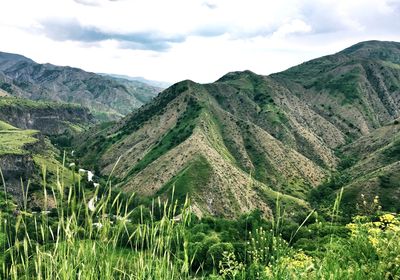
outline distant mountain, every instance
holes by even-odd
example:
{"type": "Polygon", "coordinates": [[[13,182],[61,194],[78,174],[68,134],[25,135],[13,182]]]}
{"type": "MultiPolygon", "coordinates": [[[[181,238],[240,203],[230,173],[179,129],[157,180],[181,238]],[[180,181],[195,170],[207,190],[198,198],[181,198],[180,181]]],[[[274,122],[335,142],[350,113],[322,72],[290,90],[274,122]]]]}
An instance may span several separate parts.
{"type": "Polygon", "coordinates": [[[157,95],[160,90],[160,88],[141,83],[126,80],[122,82],[118,80],[93,73],[86,72],[77,68],[56,66],[49,64],[39,64],[30,59],[19,55],[0,52],[0,95],[6,93],[11,96],[22,97],[34,100],[55,101],[59,101],[78,104],[89,108],[95,117],[100,120],[107,120],[120,118],[147,102],[157,95]]]}
{"type": "Polygon", "coordinates": [[[112,74],[100,73],[100,75],[113,77],[116,78],[125,79],[125,80],[141,82],[145,84],[164,89],[172,85],[171,83],[161,81],[149,80],[142,77],[133,77],[125,75],[112,74]]]}
{"type": "MultiPolygon", "coordinates": [[[[389,126],[400,117],[400,43],[371,41],[361,43],[336,54],[313,60],[279,73],[268,76],[257,75],[249,71],[229,73],[214,83],[201,85],[190,81],[177,83],[164,91],[148,104],[109,126],[95,127],[76,141],[80,148],[80,155],[84,163],[95,168],[103,174],[109,174],[120,155],[121,159],[114,172],[115,181],[124,191],[137,193],[144,196],[167,196],[175,187],[175,195],[181,199],[187,194],[191,196],[196,213],[229,216],[236,216],[243,212],[259,208],[267,215],[273,210],[278,193],[287,210],[294,213],[303,213],[317,197],[323,193],[323,185],[337,174],[349,174],[349,179],[330,189],[325,198],[332,197],[340,187],[345,187],[345,193],[353,208],[361,193],[371,196],[382,192],[386,181],[393,183],[391,178],[368,182],[368,187],[355,183],[367,173],[382,171],[385,165],[399,165],[397,142],[382,142],[375,149],[365,148],[362,138],[385,134],[381,130],[392,130],[398,126],[389,126]],[[384,153],[380,158],[384,163],[374,165],[374,152],[384,153]],[[353,166],[346,163],[349,156],[357,160],[357,164],[353,166]],[[373,160],[367,169],[365,160],[373,160]],[[379,147],[386,147],[390,152],[385,153],[379,147]]],[[[395,201],[399,205],[400,197],[394,195],[391,204],[395,201]]],[[[393,173],[398,169],[388,168],[393,173]]],[[[400,188],[394,187],[397,194],[400,188]]]]}

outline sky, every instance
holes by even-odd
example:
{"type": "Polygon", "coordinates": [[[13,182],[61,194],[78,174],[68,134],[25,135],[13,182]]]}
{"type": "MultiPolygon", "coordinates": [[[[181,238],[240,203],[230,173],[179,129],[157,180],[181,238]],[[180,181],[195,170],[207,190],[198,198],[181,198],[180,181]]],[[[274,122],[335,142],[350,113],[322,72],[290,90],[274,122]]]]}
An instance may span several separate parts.
{"type": "Polygon", "coordinates": [[[228,72],[246,70],[265,75],[281,71],[310,59],[337,52],[360,41],[375,40],[400,41],[400,0],[242,0],[38,0],[1,0],[0,33],[0,51],[22,54],[40,63],[48,63],[78,67],[87,71],[135,76],[172,83],[187,79],[203,83],[213,82],[228,72]]]}

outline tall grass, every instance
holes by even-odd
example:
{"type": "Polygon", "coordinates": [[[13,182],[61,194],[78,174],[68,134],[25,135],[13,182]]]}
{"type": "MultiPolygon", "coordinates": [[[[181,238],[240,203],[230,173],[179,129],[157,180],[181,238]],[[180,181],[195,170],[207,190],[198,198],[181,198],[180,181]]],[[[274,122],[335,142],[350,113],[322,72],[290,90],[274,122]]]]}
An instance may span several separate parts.
{"type": "Polygon", "coordinates": [[[277,197],[275,216],[269,227],[260,226],[247,232],[245,237],[244,258],[229,242],[211,243],[212,236],[203,243],[192,243],[191,234],[194,222],[190,207],[190,202],[187,198],[183,206],[172,200],[168,201],[154,200],[150,207],[150,216],[142,207],[134,209],[130,207],[135,196],[125,197],[120,194],[114,195],[110,180],[100,188],[85,188],[82,184],[79,175],[72,171],[59,170],[55,183],[47,184],[46,169],[43,173],[43,211],[38,213],[29,210],[27,201],[30,185],[22,186],[24,201],[19,212],[0,211],[0,238],[4,251],[1,269],[1,279],[136,279],[228,279],[235,280],[270,279],[400,279],[400,222],[397,215],[378,213],[374,216],[355,217],[353,223],[347,225],[348,233],[345,237],[339,237],[333,229],[340,227],[340,201],[344,190],[339,192],[331,213],[330,220],[322,224],[318,221],[312,225],[310,219],[316,216],[314,209],[288,236],[286,240],[281,236],[285,229],[285,212],[277,197]],[[317,250],[305,252],[296,245],[296,240],[309,234],[308,243],[318,243],[317,250]],[[212,269],[206,269],[206,260],[198,259],[202,249],[212,260],[212,269]],[[330,229],[323,242],[318,239],[323,228],[330,229]],[[71,184],[65,186],[63,178],[67,175],[72,177],[71,184]],[[318,231],[311,232],[317,225],[318,231]],[[46,211],[51,204],[52,211],[46,211]],[[139,208],[139,219],[136,213],[139,208]],[[197,265],[193,265],[195,257],[197,265]],[[135,216],[136,222],[131,221],[135,216]]]}
{"type": "MultiPolygon", "coordinates": [[[[9,279],[146,279],[182,279],[187,278],[189,271],[189,262],[185,226],[190,222],[189,207],[189,200],[185,202],[180,220],[175,219],[177,203],[163,203],[159,200],[153,203],[153,210],[161,208],[162,218],[156,221],[153,214],[150,220],[146,221],[142,218],[142,222],[134,225],[130,222],[131,211],[128,207],[134,196],[124,201],[118,195],[113,198],[111,184],[102,194],[99,187],[94,191],[88,192],[81,186],[80,181],[70,186],[65,186],[59,175],[55,186],[47,186],[45,175],[43,181],[44,209],[47,209],[47,201],[52,201],[55,210],[51,212],[32,213],[26,209],[22,209],[11,226],[9,219],[2,219],[3,232],[7,233],[8,248],[5,253],[6,259],[2,269],[2,278],[9,279]]],[[[28,197],[25,191],[23,197],[28,197]]]]}

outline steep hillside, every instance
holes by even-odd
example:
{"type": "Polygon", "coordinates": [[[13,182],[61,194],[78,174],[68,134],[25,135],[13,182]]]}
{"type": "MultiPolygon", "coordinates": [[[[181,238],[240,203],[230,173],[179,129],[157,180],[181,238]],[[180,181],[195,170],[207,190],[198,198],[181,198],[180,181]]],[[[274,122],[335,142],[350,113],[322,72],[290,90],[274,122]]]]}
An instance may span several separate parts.
{"type": "MultiPolygon", "coordinates": [[[[279,192],[285,194],[284,199],[289,208],[303,209],[308,207],[303,200],[308,190],[321,181],[327,171],[321,166],[335,165],[335,159],[332,152],[322,146],[322,141],[307,127],[293,120],[299,131],[305,131],[309,137],[309,152],[316,154],[316,150],[320,148],[320,155],[314,162],[296,150],[298,143],[292,134],[283,136],[293,137],[292,145],[286,145],[270,134],[279,132],[274,129],[287,114],[280,113],[278,104],[271,105],[273,112],[266,109],[264,113],[255,99],[255,89],[259,77],[263,86],[269,86],[269,80],[248,72],[237,74],[244,79],[243,94],[238,94],[235,82],[229,83],[222,81],[212,85],[202,85],[189,81],[179,83],[166,90],[152,102],[136,111],[128,117],[112,126],[104,128],[99,127],[94,136],[88,135],[79,142],[92,144],[82,146],[80,152],[86,165],[92,165],[104,174],[111,172],[117,159],[121,156],[120,164],[116,166],[114,172],[118,185],[128,192],[134,191],[145,196],[167,195],[175,185],[175,194],[182,199],[189,192],[199,213],[233,216],[260,207],[266,214],[270,213],[279,192]],[[263,121],[266,115],[275,120],[271,128],[263,121]],[[224,101],[218,96],[225,96],[232,106],[227,109],[224,101]]],[[[330,125],[321,120],[321,126],[330,125]]],[[[294,117],[288,113],[288,118],[294,117]]],[[[337,145],[332,140],[331,145],[337,145]]]]}
{"type": "Polygon", "coordinates": [[[69,134],[75,134],[81,131],[90,125],[94,124],[94,119],[89,110],[80,106],[71,104],[51,102],[31,101],[27,99],[8,97],[0,97],[0,120],[4,121],[20,129],[30,129],[39,130],[44,134],[48,136],[57,136],[69,134]]]}
{"type": "Polygon", "coordinates": [[[344,187],[342,206],[346,215],[351,216],[361,209],[365,209],[372,208],[371,204],[377,196],[380,205],[386,210],[395,212],[400,210],[400,130],[399,119],[376,130],[339,149],[338,154],[342,159],[341,165],[338,171],[334,173],[329,179],[312,192],[311,199],[321,205],[330,206],[340,188],[344,187]]]}
{"type": "Polygon", "coordinates": [[[293,95],[299,96],[302,100],[312,105],[313,110],[325,118],[352,139],[365,135],[400,116],[400,43],[392,42],[369,41],[357,44],[336,54],[316,59],[291,68],[286,71],[270,76],[285,85],[293,95]]]}
{"type": "MultiPolygon", "coordinates": [[[[400,67],[397,60],[400,54],[400,44],[388,42],[364,42],[333,55],[314,60],[270,76],[260,76],[249,71],[229,73],[214,83],[202,85],[189,81],[178,83],[163,92],[151,102],[120,121],[97,127],[77,140],[82,161],[102,174],[110,174],[116,162],[120,160],[113,173],[117,186],[128,192],[134,191],[144,196],[163,196],[175,189],[175,194],[180,198],[189,193],[198,212],[229,216],[260,207],[267,215],[271,211],[278,193],[284,194],[286,204],[293,208],[299,209],[308,207],[306,202],[312,189],[329,179],[331,175],[344,168],[346,164],[346,149],[353,151],[358,149],[346,145],[362,136],[371,137],[377,128],[387,129],[385,125],[399,117],[400,107],[399,101],[400,67]]],[[[359,163],[346,170],[353,183],[376,169],[365,169],[366,162],[360,159],[359,163]]],[[[372,159],[373,152],[361,147],[357,155],[372,159]]],[[[393,162],[386,158],[381,160],[387,169],[387,163],[398,165],[398,159],[393,155],[393,162]]],[[[346,189],[351,190],[350,181],[341,181],[341,186],[349,185],[346,189]]],[[[394,142],[387,149],[395,149],[391,155],[398,153],[394,142]]],[[[334,195],[335,190],[331,189],[328,195],[334,195]]]]}
{"type": "Polygon", "coordinates": [[[125,80],[121,80],[86,72],[80,69],[69,67],[62,67],[49,64],[39,64],[25,57],[13,54],[4,53],[0,53],[0,89],[12,96],[28,98],[32,100],[59,101],[79,104],[90,109],[97,119],[102,120],[117,119],[122,117],[130,112],[135,108],[139,107],[153,98],[160,90],[159,88],[142,83],[125,80]]]}
{"type": "Polygon", "coordinates": [[[65,183],[71,180],[70,176],[71,172],[62,172],[64,169],[58,160],[60,153],[38,130],[27,130],[19,129],[5,122],[0,121],[0,169],[5,182],[5,188],[20,204],[23,199],[23,189],[27,189],[28,179],[30,183],[28,198],[30,207],[43,207],[43,197],[37,193],[42,193],[41,186],[42,174],[42,169],[45,165],[48,182],[52,182],[60,174],[65,174],[65,183]]]}
{"type": "Polygon", "coordinates": [[[362,204],[361,193],[369,201],[373,200],[375,196],[379,196],[380,203],[387,209],[391,211],[399,211],[400,207],[399,203],[400,199],[400,125],[398,119],[392,123],[376,130],[370,134],[359,139],[353,143],[342,148],[342,152],[347,159],[352,159],[350,166],[344,171],[342,176],[347,175],[350,179],[345,185],[346,195],[345,197],[347,202],[357,200],[360,205],[362,204]]]}

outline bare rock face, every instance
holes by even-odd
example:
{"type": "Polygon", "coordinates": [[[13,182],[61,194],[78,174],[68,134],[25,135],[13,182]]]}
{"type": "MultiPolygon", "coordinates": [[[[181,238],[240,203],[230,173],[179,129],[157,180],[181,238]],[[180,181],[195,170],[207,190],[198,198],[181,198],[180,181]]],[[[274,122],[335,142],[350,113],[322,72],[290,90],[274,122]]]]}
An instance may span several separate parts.
{"type": "Polygon", "coordinates": [[[0,169],[2,170],[5,181],[14,180],[19,180],[20,178],[27,179],[31,177],[33,173],[34,169],[34,163],[32,157],[28,154],[23,155],[5,155],[1,156],[0,165],[0,169]]]}
{"type": "Polygon", "coordinates": [[[0,155],[0,169],[3,174],[6,186],[5,187],[6,191],[14,197],[18,201],[22,201],[22,191],[21,180],[25,185],[28,180],[32,178],[34,173],[36,170],[34,162],[32,156],[29,154],[19,155],[11,154],[9,155],[0,155]]]}
{"type": "Polygon", "coordinates": [[[17,98],[3,98],[0,101],[0,119],[20,129],[30,129],[39,130],[44,134],[50,136],[55,136],[65,134],[89,125],[94,124],[94,118],[87,108],[65,104],[37,102],[33,102],[17,98]]]}

